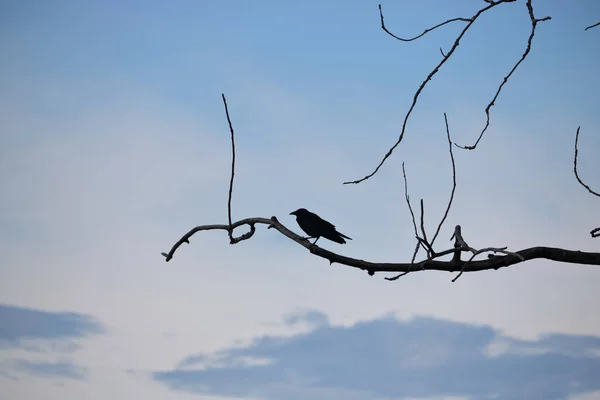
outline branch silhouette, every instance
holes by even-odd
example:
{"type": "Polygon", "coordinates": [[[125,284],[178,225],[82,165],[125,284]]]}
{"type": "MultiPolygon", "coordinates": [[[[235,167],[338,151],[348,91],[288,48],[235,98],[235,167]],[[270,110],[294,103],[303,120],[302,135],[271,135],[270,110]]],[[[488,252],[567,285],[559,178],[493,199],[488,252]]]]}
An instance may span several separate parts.
{"type": "MultiPolygon", "coordinates": [[[[241,236],[239,241],[246,240],[253,236],[256,224],[262,224],[275,229],[282,234],[310,251],[314,255],[328,260],[330,264],[336,263],[360,269],[366,271],[371,275],[384,272],[404,272],[433,270],[437,271],[458,272],[473,272],[508,267],[526,261],[536,259],[545,259],[577,264],[600,265],[600,253],[596,253],[566,250],[552,247],[532,247],[501,256],[491,255],[486,260],[463,261],[459,260],[441,261],[436,259],[442,256],[458,252],[476,252],[503,251],[503,248],[488,248],[477,250],[463,245],[437,253],[436,255],[416,263],[375,262],[344,256],[311,244],[308,240],[290,230],[282,224],[274,216],[270,218],[255,217],[243,219],[235,222],[231,225],[234,229],[243,225],[250,225],[250,231],[246,234],[241,236]]],[[[168,253],[162,253],[167,262],[171,260],[179,247],[185,243],[190,243],[190,239],[196,232],[214,230],[227,230],[231,228],[229,224],[199,225],[184,235],[171,249],[168,253]]],[[[458,241],[463,236],[458,236],[454,239],[458,241]]]]}
{"type": "Polygon", "coordinates": [[[596,23],[585,28],[585,32],[586,31],[593,28],[600,26],[600,22],[596,23]]]}
{"type": "MultiPolygon", "coordinates": [[[[457,280],[463,273],[502,268],[539,258],[578,264],[600,265],[600,253],[581,252],[549,247],[534,247],[514,252],[507,251],[506,247],[488,247],[476,249],[468,245],[463,237],[460,225],[456,225],[453,236],[455,246],[440,252],[434,251],[432,242],[428,242],[424,225],[424,203],[421,199],[421,229],[423,237],[419,237],[415,218],[410,201],[405,170],[403,164],[403,173],[405,181],[405,196],[412,218],[417,241],[411,262],[407,263],[389,262],[375,262],[344,256],[322,248],[312,243],[304,237],[297,234],[279,222],[275,216],[268,218],[260,217],[246,218],[235,222],[231,221],[231,200],[235,165],[233,161],[228,202],[228,224],[199,225],[189,231],[176,242],[168,253],[162,253],[167,263],[173,258],[176,251],[185,243],[189,244],[192,236],[200,231],[225,230],[228,234],[232,245],[251,238],[256,233],[256,225],[267,225],[267,230],[272,228],[309,250],[311,254],[328,260],[330,264],[336,263],[364,270],[370,275],[382,272],[395,272],[401,274],[387,279],[391,282],[411,272],[428,270],[460,272],[452,281],[457,280]],[[233,237],[233,231],[237,228],[246,225],[250,227],[248,231],[238,237],[233,237]],[[426,250],[427,257],[419,262],[415,262],[420,245],[426,250]],[[478,255],[491,252],[505,254],[501,256],[489,254],[486,260],[474,260],[478,255]],[[467,261],[461,260],[461,252],[469,252],[473,254],[467,261]],[[452,260],[447,261],[438,260],[439,258],[453,254],[452,260]]],[[[451,208],[456,186],[456,174],[447,115],[444,115],[447,137],[452,162],[453,176],[453,188],[448,205],[434,236],[436,238],[451,208]]],[[[232,143],[232,160],[235,153],[234,136],[224,94],[222,95],[230,128],[232,143]]]]}
{"type": "MultiPolygon", "coordinates": [[[[189,244],[192,236],[201,231],[226,230],[231,245],[254,237],[257,225],[266,225],[268,229],[273,229],[307,249],[313,255],[328,260],[330,264],[336,263],[366,271],[371,275],[378,273],[399,273],[395,276],[384,279],[394,281],[411,272],[431,270],[454,272],[459,272],[452,280],[454,282],[466,272],[471,272],[503,268],[515,265],[536,259],[543,259],[574,264],[593,265],[600,266],[600,253],[592,252],[584,252],[544,246],[532,247],[516,251],[510,251],[505,247],[489,246],[477,249],[468,245],[465,239],[460,225],[455,225],[454,232],[450,240],[454,240],[453,246],[442,251],[435,251],[434,245],[453,205],[457,184],[453,146],[470,150],[475,149],[490,125],[490,112],[505,84],[529,54],[538,22],[550,20],[549,16],[542,18],[535,18],[531,0],[527,0],[526,4],[531,22],[531,30],[524,53],[500,84],[492,100],[485,109],[486,123],[474,145],[470,146],[460,146],[452,141],[447,114],[443,113],[452,169],[453,186],[446,208],[431,240],[429,241],[425,226],[425,211],[424,200],[420,198],[420,224],[417,224],[415,213],[412,207],[408,187],[408,181],[404,161],[402,164],[405,198],[411,216],[416,242],[410,262],[378,262],[348,257],[322,248],[284,226],[275,216],[246,218],[233,222],[232,217],[232,200],[236,163],[235,135],[225,95],[222,96],[231,139],[232,156],[227,208],[228,212],[228,224],[199,225],[189,231],[174,244],[168,253],[161,253],[168,263],[184,242],[189,244]],[[249,229],[238,237],[234,236],[234,230],[245,225],[249,229]],[[420,261],[416,260],[421,248],[425,251],[425,255],[420,261]],[[462,260],[462,253],[467,253],[468,259],[462,260]],[[447,260],[441,260],[445,256],[452,257],[447,260]],[[485,259],[476,258],[487,255],[485,259]]],[[[426,85],[452,55],[468,30],[482,14],[501,4],[514,2],[517,0],[484,0],[487,6],[481,9],[472,18],[453,18],[427,29],[421,34],[411,38],[403,38],[391,33],[385,25],[381,4],[379,8],[382,29],[393,38],[405,42],[416,40],[434,30],[451,23],[460,21],[467,23],[446,55],[440,48],[443,59],[428,75],[416,91],[411,105],[405,116],[400,135],[395,144],[388,151],[374,171],[361,179],[343,184],[357,184],[373,176],[391,155],[404,137],[408,120],[417,103],[419,96],[426,85]]],[[[578,182],[593,195],[600,197],[600,193],[595,191],[580,178],[578,170],[578,145],[580,126],[575,134],[574,173],[578,182]]],[[[590,232],[593,237],[600,237],[600,226],[590,232]]],[[[599,23],[586,28],[586,30],[600,25],[599,23]]]]}
{"type": "Polygon", "coordinates": [[[235,173],[235,145],[234,132],[230,117],[227,103],[226,98],[224,94],[222,94],[222,98],[224,105],[227,119],[231,136],[232,156],[231,175],[228,196],[228,217],[229,225],[228,234],[230,239],[230,243],[232,244],[236,243],[236,238],[233,237],[232,216],[232,212],[231,205],[232,199],[233,185],[235,173]]]}
{"type": "MultiPolygon", "coordinates": [[[[590,193],[595,196],[600,197],[600,193],[596,192],[597,191],[592,190],[590,186],[583,182],[579,175],[577,165],[578,167],[578,144],[580,129],[580,125],[577,129],[575,139],[574,162],[574,173],[577,180],[580,184],[582,186],[590,193]]],[[[600,226],[591,230],[590,234],[593,238],[600,237],[600,226]]]]}
{"type": "MultiPolygon", "coordinates": [[[[381,5],[379,6],[381,25],[382,29],[390,36],[400,41],[406,42],[415,40],[436,29],[449,23],[459,21],[467,23],[455,40],[450,50],[446,53],[440,48],[442,59],[421,84],[416,91],[409,109],[405,115],[399,137],[372,172],[357,180],[343,182],[343,184],[358,184],[370,178],[376,174],[402,141],[406,132],[407,123],[417,103],[419,96],[427,84],[454,53],[463,37],[481,15],[499,5],[506,3],[513,3],[517,0],[501,0],[491,1],[486,1],[487,6],[482,8],[469,18],[462,18],[462,17],[450,19],[425,30],[422,34],[411,38],[405,39],[394,34],[389,31],[384,22],[384,18],[381,5]]],[[[475,149],[490,125],[490,117],[489,113],[491,108],[495,103],[502,89],[510,77],[530,52],[532,42],[538,22],[550,20],[550,16],[539,19],[535,18],[532,5],[531,0],[527,0],[527,7],[532,24],[532,30],[527,43],[527,47],[520,60],[516,63],[500,85],[493,99],[487,106],[485,110],[487,119],[486,124],[474,145],[470,146],[460,146],[455,143],[456,146],[465,149],[471,150],[475,149]]]]}
{"type": "Polygon", "coordinates": [[[532,43],[537,25],[540,22],[546,21],[551,19],[550,15],[540,19],[535,18],[533,7],[531,3],[532,0],[527,0],[526,4],[532,26],[531,27],[531,31],[528,39],[526,48],[520,59],[516,63],[508,74],[499,86],[492,100],[485,108],[486,119],[486,123],[475,143],[470,146],[461,146],[457,144],[457,147],[468,150],[474,150],[482,139],[490,124],[490,110],[494,105],[502,89],[509,79],[519,66],[525,59],[530,52],[532,43]]]}

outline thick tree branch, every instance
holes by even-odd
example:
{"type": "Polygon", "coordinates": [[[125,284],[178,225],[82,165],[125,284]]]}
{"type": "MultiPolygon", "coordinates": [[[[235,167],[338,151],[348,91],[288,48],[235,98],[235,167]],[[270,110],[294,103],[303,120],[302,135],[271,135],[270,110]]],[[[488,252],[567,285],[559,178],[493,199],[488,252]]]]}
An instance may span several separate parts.
{"type": "MultiPolygon", "coordinates": [[[[400,135],[396,142],[388,151],[373,172],[358,180],[344,182],[344,184],[357,184],[368,179],[377,173],[381,167],[401,142],[405,133],[408,120],[412,112],[415,107],[419,97],[425,86],[448,60],[452,55],[459,45],[460,41],[469,29],[482,14],[491,9],[501,4],[514,2],[517,0],[496,0],[498,1],[488,2],[487,6],[481,9],[474,15],[470,18],[465,18],[465,22],[468,21],[468,22],[456,39],[448,53],[444,55],[440,63],[432,70],[421,84],[414,95],[412,103],[408,111],[405,115],[400,135]]],[[[385,29],[384,30],[389,34],[389,30],[385,29]]]]}
{"type": "Polygon", "coordinates": [[[456,145],[461,148],[468,150],[472,150],[476,148],[490,125],[490,110],[494,105],[503,87],[521,63],[525,60],[531,49],[532,41],[535,35],[535,32],[538,22],[546,21],[551,19],[550,15],[540,19],[535,18],[531,0],[527,0],[526,4],[531,22],[531,31],[528,39],[526,48],[520,59],[516,63],[508,74],[499,86],[495,95],[489,104],[485,107],[486,123],[474,145],[468,146],[464,146],[456,145]]]}
{"type": "MultiPolygon", "coordinates": [[[[343,256],[317,246],[290,230],[278,221],[276,217],[266,218],[257,217],[248,218],[235,222],[230,226],[234,228],[244,225],[249,225],[251,230],[240,241],[250,238],[254,232],[254,225],[263,224],[275,229],[285,236],[291,239],[307,249],[313,254],[327,260],[331,263],[337,263],[367,271],[371,275],[377,272],[405,272],[416,271],[415,267],[421,270],[430,270],[454,272],[471,272],[495,269],[511,266],[526,261],[536,259],[544,259],[575,264],[600,265],[600,253],[582,252],[549,247],[534,247],[518,251],[508,255],[498,256],[494,255],[485,260],[465,261],[441,261],[434,259],[427,259],[417,263],[399,263],[387,262],[379,263],[343,256]]],[[[191,236],[200,231],[217,230],[229,230],[230,225],[203,225],[195,227],[183,236],[172,248],[168,253],[161,253],[169,262],[178,248],[184,243],[189,243],[191,236]]],[[[457,249],[450,249],[437,254],[437,257],[451,253],[457,249]]],[[[481,251],[494,251],[502,249],[488,248],[481,251]]],[[[470,251],[462,248],[458,251],[470,251]]]]}

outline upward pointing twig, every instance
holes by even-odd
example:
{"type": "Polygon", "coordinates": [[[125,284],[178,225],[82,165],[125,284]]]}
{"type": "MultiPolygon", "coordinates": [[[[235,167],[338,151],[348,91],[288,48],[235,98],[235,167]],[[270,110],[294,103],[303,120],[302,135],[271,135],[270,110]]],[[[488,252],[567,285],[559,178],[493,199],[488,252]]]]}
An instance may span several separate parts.
{"type": "Polygon", "coordinates": [[[224,94],[222,94],[222,98],[224,105],[229,128],[231,134],[232,156],[231,175],[229,188],[228,199],[228,219],[229,225],[228,234],[230,239],[230,243],[234,245],[235,241],[233,236],[232,215],[231,206],[233,185],[235,169],[235,147],[234,132],[230,118],[226,99],[224,94]]]}
{"type": "Polygon", "coordinates": [[[444,113],[444,117],[445,121],[447,137],[452,165],[453,181],[453,185],[450,198],[446,209],[444,215],[439,224],[431,242],[432,247],[439,233],[442,226],[447,218],[452,205],[457,184],[456,183],[456,169],[454,157],[453,152],[453,145],[451,140],[448,122],[446,113],[444,113]]]}

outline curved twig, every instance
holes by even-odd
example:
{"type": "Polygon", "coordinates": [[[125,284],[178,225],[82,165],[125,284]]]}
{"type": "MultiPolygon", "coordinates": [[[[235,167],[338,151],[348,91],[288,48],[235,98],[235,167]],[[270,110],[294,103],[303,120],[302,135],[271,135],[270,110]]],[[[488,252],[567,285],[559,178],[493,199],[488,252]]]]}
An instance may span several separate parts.
{"type": "Polygon", "coordinates": [[[526,6],[527,6],[532,26],[530,35],[528,39],[526,49],[520,58],[499,86],[497,91],[490,103],[485,107],[486,123],[474,145],[468,146],[463,146],[455,144],[458,147],[467,150],[474,150],[477,146],[490,125],[490,110],[494,105],[503,87],[521,63],[525,60],[531,49],[532,42],[538,22],[546,21],[551,19],[550,15],[540,19],[535,18],[531,1],[533,0],[527,0],[526,6]]]}
{"type": "Polygon", "coordinates": [[[384,17],[382,11],[382,7],[379,3],[379,9],[381,25],[382,29],[391,36],[396,39],[404,42],[408,42],[413,41],[438,28],[447,24],[458,21],[469,22],[472,20],[468,18],[464,18],[460,17],[447,20],[432,27],[424,30],[424,32],[417,36],[408,39],[399,37],[390,32],[386,27],[384,21],[384,17]]]}
{"type": "Polygon", "coordinates": [[[576,178],[578,182],[592,194],[596,196],[600,197],[600,193],[596,192],[590,188],[590,186],[583,182],[578,173],[577,165],[578,155],[578,141],[580,130],[580,125],[577,129],[576,134],[575,141],[574,162],[574,173],[576,178]]]}

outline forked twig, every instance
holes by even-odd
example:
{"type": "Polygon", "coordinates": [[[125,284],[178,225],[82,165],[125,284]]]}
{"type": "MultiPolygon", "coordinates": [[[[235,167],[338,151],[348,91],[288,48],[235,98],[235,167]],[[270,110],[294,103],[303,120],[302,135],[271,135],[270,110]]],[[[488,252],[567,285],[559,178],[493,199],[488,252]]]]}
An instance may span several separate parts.
{"type": "Polygon", "coordinates": [[[412,112],[415,107],[419,97],[425,86],[448,60],[452,55],[459,45],[460,41],[469,29],[482,14],[491,9],[501,4],[514,2],[517,0],[496,0],[498,1],[488,2],[487,6],[481,9],[474,15],[470,18],[465,19],[469,21],[467,24],[458,36],[450,49],[438,64],[428,75],[418,88],[414,96],[410,107],[404,118],[400,135],[395,144],[391,147],[377,166],[372,172],[362,178],[357,180],[344,182],[344,184],[357,184],[368,179],[376,174],[400,143],[403,139],[405,133],[408,120],[412,112]]]}
{"type": "Polygon", "coordinates": [[[535,31],[538,22],[546,21],[551,19],[550,15],[540,19],[535,18],[533,8],[531,2],[533,0],[527,0],[526,4],[531,22],[531,32],[528,39],[526,49],[519,60],[516,63],[508,74],[499,86],[497,91],[490,103],[485,107],[486,123],[474,145],[468,146],[463,146],[456,144],[457,147],[468,150],[474,150],[477,146],[490,125],[490,110],[494,105],[503,87],[521,63],[525,60],[531,49],[532,41],[535,35],[535,31]]]}

